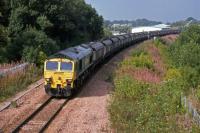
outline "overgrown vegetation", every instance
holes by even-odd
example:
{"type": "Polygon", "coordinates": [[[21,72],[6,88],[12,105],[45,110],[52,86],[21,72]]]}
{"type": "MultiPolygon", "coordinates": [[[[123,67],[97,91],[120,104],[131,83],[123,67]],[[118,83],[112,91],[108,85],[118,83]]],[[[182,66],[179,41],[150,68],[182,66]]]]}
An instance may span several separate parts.
{"type": "Polygon", "coordinates": [[[83,0],[22,0],[1,0],[0,3],[0,63],[4,62],[17,61],[22,59],[31,63],[35,63],[39,66],[43,62],[44,58],[61,49],[64,49],[70,46],[80,44],[78,43],[85,42],[95,40],[101,38],[103,35],[103,18],[97,14],[96,10],[89,5],[83,0]]]}
{"type": "Polygon", "coordinates": [[[165,45],[161,39],[157,39],[153,44],[144,44],[137,49],[126,59],[122,62],[119,69],[116,73],[114,80],[115,91],[112,96],[111,102],[109,107],[110,117],[112,123],[112,127],[118,132],[198,132],[199,129],[190,118],[186,118],[184,109],[181,105],[180,97],[182,93],[186,95],[191,93],[191,90],[196,90],[198,98],[199,94],[199,86],[200,82],[199,67],[199,55],[200,50],[199,48],[200,44],[199,40],[200,34],[199,26],[194,25],[184,31],[173,45],[165,45]],[[162,81],[153,83],[138,77],[142,76],[144,77],[153,76],[153,73],[157,73],[162,81]],[[147,70],[152,73],[141,73],[147,75],[135,75],[138,69],[142,72],[147,70]],[[152,47],[160,53],[158,54],[150,52],[149,46],[152,47]],[[157,56],[161,56],[161,62],[160,64],[155,60],[157,56]],[[160,67],[166,67],[162,73],[158,73],[160,67]],[[141,59],[144,55],[146,60],[141,59]],[[134,65],[136,64],[144,64],[142,65],[134,65]],[[188,123],[187,126],[183,123],[188,123]],[[151,64],[150,66],[145,64],[151,64]]]}
{"type": "Polygon", "coordinates": [[[42,70],[40,69],[39,69],[33,65],[29,65],[26,69],[20,71],[14,72],[5,76],[1,77],[0,78],[0,102],[1,102],[17,93],[18,92],[23,90],[27,88],[27,86],[36,81],[40,79],[41,77],[42,70]]]}
{"type": "Polygon", "coordinates": [[[126,60],[121,63],[124,65],[126,65],[134,67],[140,67],[145,68],[145,67],[149,69],[153,69],[153,62],[150,56],[150,55],[143,51],[139,51],[137,52],[133,52],[132,55],[133,57],[126,60]]]}

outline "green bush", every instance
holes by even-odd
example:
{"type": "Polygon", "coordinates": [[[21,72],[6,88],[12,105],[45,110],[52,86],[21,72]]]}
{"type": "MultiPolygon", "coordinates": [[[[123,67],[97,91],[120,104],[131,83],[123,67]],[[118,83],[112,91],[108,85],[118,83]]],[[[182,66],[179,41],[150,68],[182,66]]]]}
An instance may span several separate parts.
{"type": "Polygon", "coordinates": [[[115,79],[115,85],[116,91],[115,89],[116,94],[120,96],[121,97],[129,98],[133,98],[133,99],[142,93],[144,89],[148,88],[148,84],[141,83],[137,81],[132,79],[132,78],[128,76],[125,76],[115,79]]]}
{"type": "Polygon", "coordinates": [[[135,65],[137,67],[145,67],[149,69],[152,69],[153,67],[153,62],[150,56],[148,55],[144,55],[142,54],[138,57],[136,57],[132,59],[133,63],[132,61],[132,65],[135,65]]]}
{"type": "Polygon", "coordinates": [[[200,77],[199,72],[197,69],[190,67],[183,67],[181,70],[181,72],[183,76],[182,77],[185,82],[186,84],[187,82],[188,87],[187,85],[188,90],[190,88],[195,88],[199,85],[200,81],[200,77]]]}
{"type": "Polygon", "coordinates": [[[168,69],[165,76],[165,80],[169,80],[174,79],[181,78],[182,75],[181,74],[180,70],[175,68],[171,68],[169,69],[168,69]]]}
{"type": "Polygon", "coordinates": [[[151,56],[144,52],[136,52],[131,55],[135,55],[129,59],[123,61],[122,64],[122,65],[133,66],[131,67],[145,68],[152,69],[153,71],[154,67],[153,65],[154,61],[153,63],[151,56]]]}
{"type": "Polygon", "coordinates": [[[196,95],[199,101],[200,101],[200,87],[199,85],[196,91],[196,95]]]}
{"type": "Polygon", "coordinates": [[[182,45],[186,45],[185,44],[187,45],[189,43],[200,45],[200,25],[192,25],[184,29],[184,31],[183,31],[178,39],[178,43],[182,45]]]}
{"type": "Polygon", "coordinates": [[[163,44],[167,43],[165,42],[160,38],[156,38],[154,41],[154,45],[158,47],[161,46],[161,47],[164,46],[163,44]]]}
{"type": "Polygon", "coordinates": [[[141,55],[148,55],[148,54],[144,49],[140,48],[137,49],[131,52],[131,56],[134,57],[139,57],[141,55]]]}
{"type": "Polygon", "coordinates": [[[178,66],[188,66],[195,67],[199,68],[200,60],[199,61],[200,57],[200,46],[196,44],[194,44],[188,43],[187,45],[183,45],[177,44],[171,45],[170,49],[169,50],[169,51],[171,55],[172,60],[173,60],[175,65],[178,66]]]}

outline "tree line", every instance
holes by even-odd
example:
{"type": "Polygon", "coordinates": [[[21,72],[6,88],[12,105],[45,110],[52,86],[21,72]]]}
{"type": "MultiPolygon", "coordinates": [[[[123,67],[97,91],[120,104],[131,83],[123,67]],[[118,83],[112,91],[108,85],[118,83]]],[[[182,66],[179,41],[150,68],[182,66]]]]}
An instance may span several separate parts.
{"type": "Polygon", "coordinates": [[[99,16],[95,9],[91,7],[91,5],[86,4],[84,0],[1,0],[0,3],[0,63],[13,61],[24,60],[33,63],[39,64],[43,63],[44,59],[48,56],[54,53],[59,50],[64,49],[70,46],[76,45],[82,42],[97,40],[103,36],[103,20],[102,16],[99,16]]]}

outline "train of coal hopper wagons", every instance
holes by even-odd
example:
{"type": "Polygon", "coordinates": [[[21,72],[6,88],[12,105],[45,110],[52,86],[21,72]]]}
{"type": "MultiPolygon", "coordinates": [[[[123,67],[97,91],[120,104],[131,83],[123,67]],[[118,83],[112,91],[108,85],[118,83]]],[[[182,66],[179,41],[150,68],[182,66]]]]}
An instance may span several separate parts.
{"type": "Polygon", "coordinates": [[[45,89],[46,93],[51,96],[62,97],[69,97],[73,91],[81,87],[86,79],[93,71],[100,64],[104,62],[107,58],[112,56],[116,53],[120,51],[125,48],[135,44],[154,37],[163,36],[171,34],[178,34],[180,31],[176,29],[169,29],[165,30],[148,32],[137,33],[133,33],[122,35],[114,36],[100,40],[100,41],[83,44],[60,51],[51,56],[45,61],[44,65],[44,69],[45,89]]]}

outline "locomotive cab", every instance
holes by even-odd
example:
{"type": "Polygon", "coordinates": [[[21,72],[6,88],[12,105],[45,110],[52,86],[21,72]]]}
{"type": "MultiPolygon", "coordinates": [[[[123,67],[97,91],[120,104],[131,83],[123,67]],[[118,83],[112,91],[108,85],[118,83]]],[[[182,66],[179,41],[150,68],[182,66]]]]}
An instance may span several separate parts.
{"type": "Polygon", "coordinates": [[[55,59],[50,59],[45,61],[44,68],[44,69],[45,89],[46,93],[52,96],[58,96],[62,95],[63,96],[67,96],[71,95],[71,89],[74,88],[74,84],[73,83],[75,76],[75,62],[65,58],[64,59],[60,58],[53,58],[55,59]]]}

